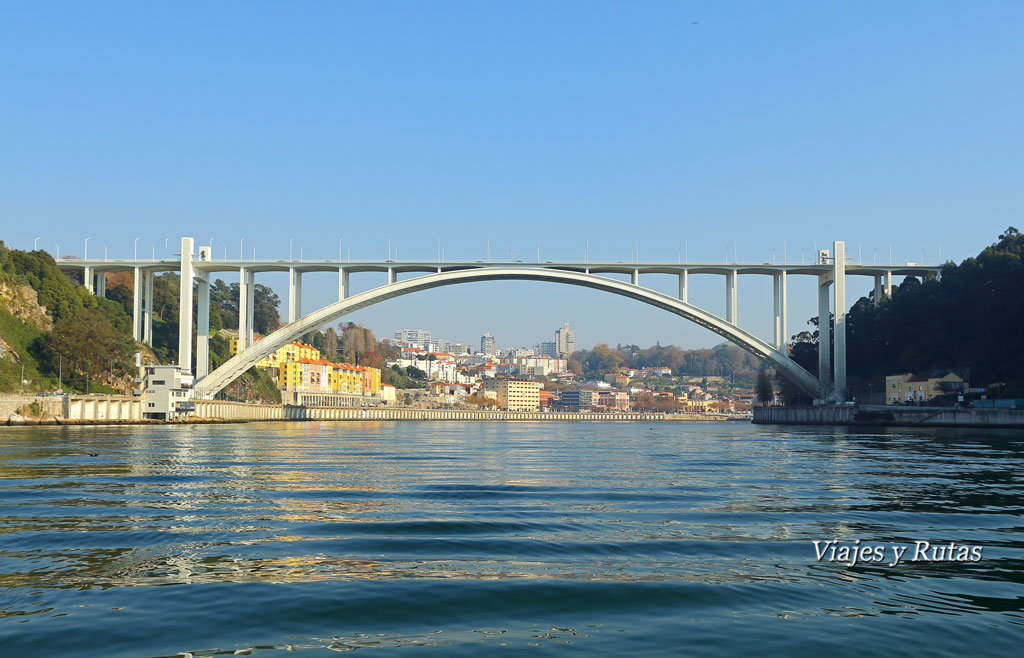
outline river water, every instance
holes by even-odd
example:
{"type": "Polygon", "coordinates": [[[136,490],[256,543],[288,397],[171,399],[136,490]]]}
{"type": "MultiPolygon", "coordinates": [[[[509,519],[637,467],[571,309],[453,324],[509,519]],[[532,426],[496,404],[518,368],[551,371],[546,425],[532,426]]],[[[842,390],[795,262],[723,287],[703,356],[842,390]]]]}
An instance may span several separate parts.
{"type": "Polygon", "coordinates": [[[118,656],[321,655],[356,650],[438,655],[828,655],[1018,655],[1024,640],[1024,484],[1021,479],[1024,435],[1020,432],[892,429],[867,433],[839,428],[766,427],[739,423],[569,423],[347,422],[134,427],[2,428],[0,437],[0,656],[118,656]],[[882,546],[886,561],[848,563],[818,559],[814,541],[834,540],[841,546],[882,546]],[[980,560],[911,559],[917,541],[978,548],[980,560]],[[897,547],[911,546],[901,563],[888,566],[897,547]]]}

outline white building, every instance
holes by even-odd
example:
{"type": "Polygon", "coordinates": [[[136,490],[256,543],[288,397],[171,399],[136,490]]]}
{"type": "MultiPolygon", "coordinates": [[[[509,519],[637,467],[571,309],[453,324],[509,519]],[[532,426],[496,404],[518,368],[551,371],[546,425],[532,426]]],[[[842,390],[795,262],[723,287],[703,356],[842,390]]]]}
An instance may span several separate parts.
{"type": "Polygon", "coordinates": [[[400,346],[415,346],[423,349],[427,349],[431,340],[431,332],[428,330],[415,330],[404,329],[400,330],[396,330],[394,336],[395,342],[400,346]]]}
{"type": "Polygon", "coordinates": [[[472,378],[460,371],[455,359],[451,354],[445,353],[428,352],[414,347],[406,347],[401,349],[401,357],[396,361],[389,361],[388,366],[398,365],[399,367],[406,368],[413,366],[424,372],[428,380],[432,381],[459,384],[467,384],[472,382],[472,378]]]}
{"type": "Polygon", "coordinates": [[[140,386],[135,393],[141,396],[143,418],[166,420],[185,418],[195,409],[195,404],[191,399],[193,380],[191,373],[183,372],[179,365],[149,365],[139,366],[140,376],[136,381],[140,386]]]}
{"type": "Polygon", "coordinates": [[[563,327],[555,331],[555,348],[557,353],[552,356],[567,357],[575,351],[575,333],[569,329],[569,323],[565,323],[563,327]]]}
{"type": "Polygon", "coordinates": [[[495,338],[488,333],[486,333],[481,337],[480,346],[480,352],[485,355],[497,355],[496,341],[495,338]]]}

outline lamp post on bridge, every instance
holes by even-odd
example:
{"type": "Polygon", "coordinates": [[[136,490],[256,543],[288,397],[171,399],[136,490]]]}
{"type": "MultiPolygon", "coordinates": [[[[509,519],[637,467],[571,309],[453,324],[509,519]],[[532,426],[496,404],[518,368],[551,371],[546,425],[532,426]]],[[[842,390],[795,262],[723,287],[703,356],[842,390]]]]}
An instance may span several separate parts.
{"type": "Polygon", "coordinates": [[[87,260],[88,259],[87,255],[87,251],[88,243],[91,238],[92,237],[86,237],[85,240],[84,245],[84,249],[83,260],[87,260]]]}
{"type": "Polygon", "coordinates": [[[35,237],[34,240],[33,251],[36,251],[38,248],[38,239],[39,241],[40,237],[35,237]]]}
{"type": "Polygon", "coordinates": [[[107,261],[108,257],[108,249],[106,243],[103,243],[104,251],[104,261],[107,261]]]}
{"type": "Polygon", "coordinates": [[[139,237],[134,238],[134,253],[133,260],[138,260],[137,252],[139,237]]]}
{"type": "Polygon", "coordinates": [[[239,260],[241,261],[244,260],[244,255],[243,244],[245,239],[243,236],[240,240],[240,256],[239,260]]]}

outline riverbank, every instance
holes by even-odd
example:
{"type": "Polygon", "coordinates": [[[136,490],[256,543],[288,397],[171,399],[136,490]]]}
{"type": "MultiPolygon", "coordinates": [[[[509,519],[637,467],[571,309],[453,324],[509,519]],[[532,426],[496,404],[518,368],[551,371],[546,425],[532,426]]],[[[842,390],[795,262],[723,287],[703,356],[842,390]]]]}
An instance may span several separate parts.
{"type": "Polygon", "coordinates": [[[537,412],[455,409],[429,409],[385,406],[373,407],[335,407],[248,403],[217,400],[193,400],[194,409],[188,416],[165,421],[143,418],[141,400],[127,396],[7,396],[0,399],[0,411],[7,411],[0,421],[8,426],[31,425],[127,425],[223,423],[269,421],[391,421],[424,420],[487,422],[536,422],[559,421],[582,422],[697,422],[748,421],[749,417],[714,414],[674,414],[639,412],[604,412],[600,413],[555,411],[537,412]]]}
{"type": "Polygon", "coordinates": [[[807,407],[790,407],[782,406],[756,407],[753,411],[753,424],[833,425],[856,426],[927,427],[997,428],[1024,429],[1024,410],[896,406],[884,405],[834,406],[823,405],[807,407]]]}
{"type": "Polygon", "coordinates": [[[53,426],[184,425],[281,421],[305,422],[398,421],[524,422],[706,422],[745,421],[749,419],[716,415],[660,414],[629,413],[624,414],[564,412],[551,413],[529,412],[484,412],[447,410],[401,409],[302,408],[282,408],[281,415],[252,417],[203,417],[191,416],[183,419],[163,420],[130,418],[122,419],[99,418],[95,419],[70,419],[53,416],[42,418],[15,416],[9,417],[4,424],[9,427],[24,426],[53,426]]]}

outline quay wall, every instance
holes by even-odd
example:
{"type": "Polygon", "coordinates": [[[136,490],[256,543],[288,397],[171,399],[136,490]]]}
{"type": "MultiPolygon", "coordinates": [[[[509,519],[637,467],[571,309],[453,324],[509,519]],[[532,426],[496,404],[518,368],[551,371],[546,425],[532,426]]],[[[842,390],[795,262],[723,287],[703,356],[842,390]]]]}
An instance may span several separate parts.
{"type": "MultiPolygon", "coordinates": [[[[376,407],[337,407],[261,404],[216,400],[194,400],[195,410],[184,422],[234,422],[291,420],[295,421],[372,420],[390,421],[411,420],[490,421],[574,421],[597,422],[650,421],[686,422],[723,421],[729,418],[721,415],[645,413],[518,412],[495,410],[454,410],[380,406],[376,407]]],[[[60,423],[114,424],[123,423],[158,423],[166,421],[143,419],[143,403],[138,397],[109,395],[19,396],[0,396],[0,420],[13,424],[60,423]],[[37,402],[42,412],[39,418],[17,417],[17,410],[37,402]]]]}
{"type": "Polygon", "coordinates": [[[1024,410],[932,407],[907,407],[883,405],[839,406],[822,405],[810,407],[787,407],[781,406],[755,407],[753,411],[753,422],[760,424],[850,425],[856,426],[947,427],[963,427],[1024,428],[1024,410]]]}

